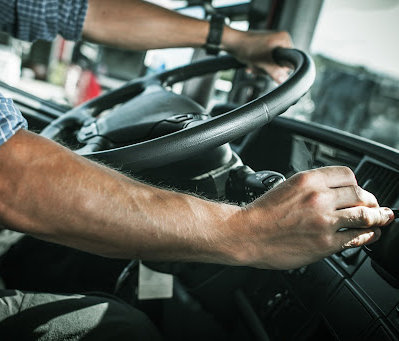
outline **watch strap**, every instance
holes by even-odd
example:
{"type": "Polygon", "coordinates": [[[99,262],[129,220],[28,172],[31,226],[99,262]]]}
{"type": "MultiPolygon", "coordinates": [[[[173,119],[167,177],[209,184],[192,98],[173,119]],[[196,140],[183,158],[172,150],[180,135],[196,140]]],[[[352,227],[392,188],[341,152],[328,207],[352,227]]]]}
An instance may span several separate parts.
{"type": "Polygon", "coordinates": [[[209,27],[209,31],[205,47],[207,54],[213,55],[217,55],[221,49],[220,47],[221,45],[221,41],[224,27],[225,23],[225,17],[221,15],[217,14],[213,14],[210,18],[209,23],[210,23],[209,27]]]}

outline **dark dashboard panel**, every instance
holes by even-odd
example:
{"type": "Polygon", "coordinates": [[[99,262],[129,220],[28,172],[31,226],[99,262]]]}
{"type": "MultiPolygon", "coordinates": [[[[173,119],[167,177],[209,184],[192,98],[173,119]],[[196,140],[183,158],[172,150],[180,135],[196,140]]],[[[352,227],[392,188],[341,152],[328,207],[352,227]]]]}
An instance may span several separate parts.
{"type": "Polygon", "coordinates": [[[364,305],[360,296],[358,295],[349,281],[345,281],[340,289],[325,308],[325,316],[331,325],[340,340],[353,340],[364,339],[368,326],[372,324],[375,318],[374,314],[364,305]],[[350,317],[356,317],[354,318],[348,318],[350,317]]]}
{"type": "MultiPolygon", "coordinates": [[[[395,149],[343,131],[311,122],[305,122],[283,117],[278,117],[263,129],[266,134],[273,130],[279,135],[285,134],[301,136],[316,143],[324,145],[329,147],[335,149],[338,155],[343,152],[348,153],[352,156],[352,161],[361,161],[362,156],[367,156],[381,162],[389,167],[399,168],[399,151],[395,149]]],[[[351,160],[345,160],[347,163],[351,160]]],[[[335,163],[337,160],[332,159],[335,163]]]]}
{"type": "Polygon", "coordinates": [[[366,261],[359,269],[353,277],[353,280],[370,299],[378,310],[379,315],[388,316],[394,309],[399,302],[399,289],[393,287],[388,283],[375,271],[371,265],[370,259],[367,259],[366,261]]]}

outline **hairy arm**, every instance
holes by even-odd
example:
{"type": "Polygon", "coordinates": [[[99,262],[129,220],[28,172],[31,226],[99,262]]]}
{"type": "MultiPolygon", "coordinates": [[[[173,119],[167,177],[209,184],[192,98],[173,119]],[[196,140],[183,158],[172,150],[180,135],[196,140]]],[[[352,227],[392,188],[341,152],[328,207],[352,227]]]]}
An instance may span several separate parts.
{"type": "MultiPolygon", "coordinates": [[[[109,45],[141,50],[174,47],[200,47],[205,45],[209,29],[208,21],[191,18],[141,0],[89,0],[89,6],[83,29],[83,34],[86,39],[109,45]]],[[[287,69],[279,66],[274,63],[271,56],[272,49],[278,46],[291,47],[292,43],[290,37],[286,32],[255,31],[243,32],[225,26],[222,38],[221,47],[255,69],[260,69],[269,73],[272,78],[279,82],[283,81],[287,76],[287,69]]]]}
{"type": "Polygon", "coordinates": [[[379,229],[371,226],[388,224],[392,219],[392,211],[380,208],[372,195],[356,186],[356,181],[349,169],[342,167],[331,167],[299,174],[245,208],[203,200],[189,195],[159,189],[143,184],[81,157],[53,142],[25,130],[21,130],[0,148],[0,222],[11,229],[27,233],[42,239],[66,245],[105,256],[157,260],[180,260],[256,266],[263,268],[290,268],[313,262],[343,248],[365,244],[378,238],[379,229]],[[338,230],[343,227],[352,228],[344,232],[338,230]]]}
{"type": "Polygon", "coordinates": [[[78,156],[60,145],[29,132],[21,130],[0,148],[0,214],[3,224],[15,230],[28,233],[42,239],[59,243],[106,256],[114,257],[154,259],[209,260],[223,260],[224,247],[221,238],[224,226],[232,219],[240,219],[240,208],[230,205],[218,204],[187,195],[159,189],[135,181],[115,171],[78,156]],[[216,250],[215,245],[220,245],[220,251],[216,250]]]}

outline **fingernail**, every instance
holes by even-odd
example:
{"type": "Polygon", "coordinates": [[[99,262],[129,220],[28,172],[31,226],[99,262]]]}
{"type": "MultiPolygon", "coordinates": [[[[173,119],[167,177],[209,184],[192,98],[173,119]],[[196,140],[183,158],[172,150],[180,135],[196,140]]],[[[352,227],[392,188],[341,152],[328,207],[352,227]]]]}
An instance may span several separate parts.
{"type": "Polygon", "coordinates": [[[389,208],[385,207],[383,208],[385,213],[390,220],[394,218],[394,214],[392,210],[389,208]]]}

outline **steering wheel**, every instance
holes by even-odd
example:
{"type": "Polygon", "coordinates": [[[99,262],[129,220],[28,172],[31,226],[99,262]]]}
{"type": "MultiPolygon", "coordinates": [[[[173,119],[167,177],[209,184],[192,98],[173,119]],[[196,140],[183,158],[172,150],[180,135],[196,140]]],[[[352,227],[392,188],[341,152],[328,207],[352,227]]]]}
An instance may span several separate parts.
{"type": "Polygon", "coordinates": [[[170,163],[186,159],[220,146],[270,122],[274,117],[284,112],[295,103],[310,89],[315,77],[315,67],[310,57],[300,50],[278,48],[273,51],[273,57],[278,64],[290,64],[294,68],[288,80],[270,92],[236,109],[215,117],[205,116],[203,108],[185,96],[175,94],[167,89],[174,84],[188,79],[217,71],[243,67],[241,63],[230,56],[224,56],[206,59],[189,65],[130,81],[126,85],[102,95],[71,110],[55,120],[41,132],[42,136],[52,139],[56,138],[67,129],[75,128],[78,132],[77,137],[85,146],[75,152],[82,155],[113,164],[122,164],[136,171],[163,166],[170,163]],[[111,113],[101,114],[112,108],[111,113]]]}

